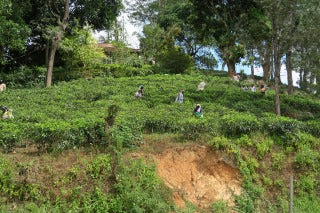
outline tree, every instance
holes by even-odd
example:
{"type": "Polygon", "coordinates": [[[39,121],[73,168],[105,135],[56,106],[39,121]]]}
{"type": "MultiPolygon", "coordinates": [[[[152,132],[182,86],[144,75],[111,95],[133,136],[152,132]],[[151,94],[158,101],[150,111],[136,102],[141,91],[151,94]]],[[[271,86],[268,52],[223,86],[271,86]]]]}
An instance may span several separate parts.
{"type": "Polygon", "coordinates": [[[181,74],[186,72],[193,65],[192,62],[192,58],[188,55],[183,52],[180,47],[172,47],[162,52],[159,56],[158,64],[159,64],[160,71],[164,73],[181,74]]]}
{"type": "Polygon", "coordinates": [[[260,2],[263,8],[271,23],[271,35],[272,47],[271,45],[273,60],[274,77],[275,85],[275,110],[277,115],[281,115],[280,104],[280,86],[279,88],[280,80],[281,60],[288,47],[288,41],[292,35],[289,33],[288,29],[292,29],[287,27],[288,22],[290,21],[292,9],[291,5],[292,1],[290,0],[277,1],[267,0],[261,0],[260,2]]]}
{"type": "Polygon", "coordinates": [[[214,39],[218,48],[218,52],[220,56],[226,63],[228,67],[228,75],[231,76],[235,73],[235,65],[241,61],[239,60],[245,56],[245,48],[240,42],[239,36],[248,21],[249,15],[253,9],[257,7],[256,2],[249,0],[233,0],[229,1],[215,0],[203,0],[205,1],[190,0],[193,4],[193,13],[192,17],[194,26],[199,32],[203,33],[205,37],[209,39],[212,38],[214,39]]]}
{"type": "Polygon", "coordinates": [[[269,19],[265,14],[263,10],[260,5],[252,9],[248,15],[248,19],[246,23],[244,28],[240,32],[240,41],[244,44],[246,48],[248,53],[247,58],[248,63],[251,67],[251,75],[253,76],[254,72],[253,65],[258,64],[262,66],[263,70],[263,78],[267,85],[270,79],[271,69],[271,23],[269,19]]]}
{"type": "Polygon", "coordinates": [[[52,14],[56,17],[58,25],[57,27],[53,28],[53,35],[51,39],[51,50],[49,54],[48,66],[47,70],[46,81],[46,87],[50,87],[52,82],[52,74],[56,51],[61,40],[63,39],[65,31],[68,25],[69,18],[70,12],[70,0],[65,0],[64,3],[64,9],[62,15],[59,14],[59,13],[52,10],[52,14]]]}
{"type": "Polygon", "coordinates": [[[29,2],[30,4],[30,10],[25,12],[23,19],[28,25],[31,30],[31,34],[29,40],[28,51],[31,52],[47,50],[45,59],[47,66],[47,73],[46,86],[49,87],[52,82],[52,75],[56,52],[63,38],[70,33],[72,28],[81,26],[90,25],[95,30],[107,29],[111,27],[119,13],[119,12],[122,7],[121,0],[34,0],[29,2]]]}
{"type": "Polygon", "coordinates": [[[28,37],[30,33],[30,29],[29,28],[22,18],[24,11],[28,10],[29,6],[28,1],[22,1],[26,4],[19,7],[19,2],[14,0],[2,0],[0,3],[0,65],[8,64],[10,60],[13,60],[12,55],[12,51],[23,52],[25,51],[28,37]]]}
{"type": "MultiPolygon", "coordinates": [[[[188,0],[179,0],[181,1],[169,0],[143,1],[137,0],[134,5],[130,5],[129,10],[134,23],[143,23],[144,25],[143,36],[140,42],[142,43],[141,48],[145,50],[146,44],[145,42],[148,38],[148,43],[151,48],[151,41],[155,43],[152,46],[156,46],[158,50],[152,51],[158,54],[160,49],[167,48],[162,45],[169,45],[169,49],[175,45],[180,46],[183,52],[187,54],[193,58],[195,62],[201,66],[202,62],[209,61],[211,56],[209,51],[204,51],[205,47],[207,43],[202,36],[202,34],[197,32],[189,18],[192,14],[192,3],[188,0]],[[150,31],[152,29],[157,30],[159,34],[161,30],[161,36],[155,34],[150,31]],[[159,38],[154,40],[153,37],[159,38]],[[153,36],[147,35],[151,33],[153,36]],[[205,58],[208,60],[202,60],[205,58]],[[161,48],[157,47],[161,46],[161,48]]],[[[148,58],[156,58],[155,53],[148,56],[148,58]]],[[[150,47],[147,53],[152,53],[151,49],[150,47]]]]}
{"type": "Polygon", "coordinates": [[[91,27],[87,26],[83,28],[74,28],[69,36],[64,38],[61,44],[63,52],[63,59],[68,67],[75,69],[80,69],[85,77],[91,77],[92,75],[91,71],[97,64],[101,63],[106,59],[106,55],[104,54],[103,49],[98,47],[96,40],[92,37],[91,27]]]}
{"type": "Polygon", "coordinates": [[[300,77],[299,84],[300,88],[308,92],[313,92],[314,88],[319,95],[320,89],[319,85],[320,77],[319,75],[320,71],[319,69],[320,65],[320,38],[320,32],[317,26],[319,26],[320,22],[320,18],[319,14],[320,10],[320,2],[315,0],[306,1],[300,0],[298,6],[297,13],[299,24],[297,25],[296,34],[301,36],[296,36],[294,48],[292,48],[292,67],[300,73],[300,77]],[[316,85],[313,84],[316,82],[316,85]]]}

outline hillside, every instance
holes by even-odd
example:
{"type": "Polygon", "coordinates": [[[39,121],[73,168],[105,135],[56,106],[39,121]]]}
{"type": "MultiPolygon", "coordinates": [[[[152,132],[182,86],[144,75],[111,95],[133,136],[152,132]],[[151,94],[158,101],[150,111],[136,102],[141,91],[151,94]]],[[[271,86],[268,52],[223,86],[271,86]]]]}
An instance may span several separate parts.
{"type": "Polygon", "coordinates": [[[300,95],[281,95],[282,118],[274,115],[274,93],[271,89],[265,94],[241,91],[239,84],[225,77],[198,75],[152,75],[144,77],[82,79],[58,84],[50,88],[20,89],[10,89],[0,94],[1,103],[13,109],[14,119],[1,121],[0,143],[3,151],[0,157],[0,205],[2,211],[23,212],[27,210],[33,212],[200,212],[289,212],[289,176],[294,175],[294,212],[318,212],[320,207],[320,104],[318,100],[300,95]],[[199,103],[202,107],[205,118],[199,119],[192,115],[193,107],[199,103]],[[180,89],[185,89],[185,102],[180,105],[173,102],[180,89]],[[138,101],[133,95],[142,83],[145,87],[145,96],[138,101]],[[205,91],[195,91],[200,81],[206,81],[205,91]]]}

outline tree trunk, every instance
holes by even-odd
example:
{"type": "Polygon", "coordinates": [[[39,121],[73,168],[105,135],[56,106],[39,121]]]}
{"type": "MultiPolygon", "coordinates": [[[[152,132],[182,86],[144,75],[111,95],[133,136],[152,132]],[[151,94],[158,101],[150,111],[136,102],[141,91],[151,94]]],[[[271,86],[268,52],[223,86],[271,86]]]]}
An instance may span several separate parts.
{"type": "Polygon", "coordinates": [[[303,87],[302,79],[303,75],[303,69],[300,69],[299,72],[299,86],[301,90],[303,87]]]}
{"type": "Polygon", "coordinates": [[[275,42],[273,48],[274,49],[273,54],[273,63],[274,71],[275,89],[275,107],[276,115],[281,116],[280,101],[280,80],[281,62],[281,54],[279,49],[278,42],[275,42]]]}
{"type": "Polygon", "coordinates": [[[310,74],[310,79],[309,86],[311,94],[314,94],[315,90],[315,86],[313,85],[315,85],[316,73],[313,71],[311,71],[310,74]]]}
{"type": "Polygon", "coordinates": [[[226,64],[226,63],[227,62],[223,62],[222,66],[222,70],[223,72],[226,64]]]}
{"type": "Polygon", "coordinates": [[[270,70],[271,66],[270,65],[270,61],[266,62],[262,64],[263,72],[263,79],[266,84],[268,84],[270,79],[270,75],[271,71],[270,70]]]}
{"type": "Polygon", "coordinates": [[[46,83],[46,87],[50,87],[52,83],[52,76],[54,63],[56,50],[57,50],[59,42],[61,41],[64,35],[66,28],[68,24],[69,17],[70,11],[70,0],[64,0],[65,5],[64,10],[65,8],[63,17],[53,11],[51,11],[52,13],[57,19],[59,27],[59,31],[56,34],[52,39],[51,49],[50,54],[50,56],[47,69],[46,83]]]}
{"type": "Polygon", "coordinates": [[[316,87],[316,95],[319,96],[320,92],[320,83],[319,85],[320,79],[320,75],[319,71],[317,72],[316,72],[315,76],[316,80],[315,78],[316,83],[315,81],[316,87]]]}
{"type": "Polygon", "coordinates": [[[50,87],[52,83],[52,76],[54,63],[56,50],[57,50],[59,39],[55,38],[54,38],[52,42],[52,48],[51,46],[50,56],[47,69],[46,83],[46,87],[50,87]]]}
{"type": "Polygon", "coordinates": [[[280,104],[280,74],[281,64],[279,59],[279,62],[276,62],[275,67],[275,103],[276,115],[280,116],[281,115],[280,104]]]}
{"type": "Polygon", "coordinates": [[[308,83],[307,80],[308,72],[305,68],[303,71],[302,84],[302,89],[306,91],[308,91],[308,86],[307,88],[308,83]]]}
{"type": "Polygon", "coordinates": [[[291,57],[291,53],[292,53],[291,49],[286,52],[286,67],[287,71],[288,87],[288,94],[292,95],[294,91],[293,90],[293,81],[292,74],[291,57]]]}
{"type": "Polygon", "coordinates": [[[252,62],[251,67],[251,78],[254,79],[254,66],[252,62]]]}
{"type": "Polygon", "coordinates": [[[270,79],[273,80],[274,80],[275,68],[274,63],[275,65],[274,58],[275,57],[271,57],[271,64],[272,64],[270,72],[270,79]]]}
{"type": "Polygon", "coordinates": [[[45,65],[48,70],[49,60],[49,40],[48,40],[46,45],[45,56],[45,65]]]}
{"type": "Polygon", "coordinates": [[[236,73],[235,64],[235,63],[229,61],[228,63],[227,61],[228,72],[228,76],[231,77],[236,73]]]}

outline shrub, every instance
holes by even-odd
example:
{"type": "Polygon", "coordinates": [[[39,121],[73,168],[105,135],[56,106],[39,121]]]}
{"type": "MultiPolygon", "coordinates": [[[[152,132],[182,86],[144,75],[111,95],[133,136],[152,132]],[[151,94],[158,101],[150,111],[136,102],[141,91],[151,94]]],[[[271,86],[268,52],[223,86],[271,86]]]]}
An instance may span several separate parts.
{"type": "Polygon", "coordinates": [[[193,63],[192,58],[184,53],[183,52],[180,48],[174,47],[174,48],[167,49],[169,50],[163,52],[159,57],[158,64],[159,62],[159,69],[164,73],[171,73],[175,74],[184,73],[190,68],[192,67],[193,63]]]}
{"type": "Polygon", "coordinates": [[[300,175],[298,180],[297,183],[297,188],[298,188],[300,193],[298,194],[304,195],[305,193],[312,194],[314,192],[315,186],[315,179],[314,175],[300,175]]]}
{"type": "Polygon", "coordinates": [[[229,210],[228,203],[225,201],[221,200],[219,201],[218,201],[214,203],[211,204],[211,209],[213,213],[224,213],[229,212],[229,210]]]}
{"type": "Polygon", "coordinates": [[[230,143],[231,143],[229,139],[228,139],[223,136],[217,136],[219,137],[215,137],[210,140],[209,140],[208,144],[214,148],[216,149],[223,150],[227,148],[228,146],[229,148],[230,143]]]}
{"type": "Polygon", "coordinates": [[[281,135],[287,134],[285,133],[292,134],[297,132],[301,129],[303,129],[303,126],[301,122],[296,120],[284,117],[268,114],[267,115],[267,116],[262,119],[262,126],[264,130],[272,134],[281,135]]]}
{"type": "Polygon", "coordinates": [[[314,120],[306,122],[305,130],[310,133],[316,136],[320,136],[320,121],[318,120],[314,120]]]}
{"type": "Polygon", "coordinates": [[[315,168],[316,166],[319,162],[320,156],[319,152],[310,148],[310,145],[303,145],[305,146],[300,146],[295,158],[295,163],[297,168],[307,168],[305,167],[311,168],[315,168]]]}
{"type": "Polygon", "coordinates": [[[7,120],[8,121],[0,121],[0,129],[1,127],[0,136],[0,146],[2,146],[6,151],[10,151],[21,142],[23,138],[23,134],[25,133],[25,130],[23,125],[19,125],[11,121],[7,120]]]}
{"type": "Polygon", "coordinates": [[[314,113],[318,113],[320,109],[320,104],[316,101],[309,99],[307,99],[301,96],[285,95],[281,95],[281,96],[283,103],[289,105],[289,106],[299,110],[303,109],[303,111],[311,112],[314,113]]]}
{"type": "Polygon", "coordinates": [[[272,156],[273,160],[272,163],[272,167],[278,170],[281,170],[284,158],[285,158],[285,155],[281,152],[277,153],[273,153],[272,156]]]}
{"type": "Polygon", "coordinates": [[[244,134],[246,135],[242,135],[237,141],[238,144],[242,146],[245,146],[250,147],[254,144],[253,143],[252,139],[247,136],[249,135],[244,134]]]}
{"type": "Polygon", "coordinates": [[[157,176],[154,165],[148,165],[141,159],[139,160],[134,160],[122,165],[118,168],[118,172],[116,178],[115,190],[116,190],[115,194],[114,203],[111,209],[112,212],[161,212],[165,213],[171,211],[171,200],[170,195],[166,188],[157,176]]]}
{"type": "Polygon", "coordinates": [[[266,153],[270,151],[273,145],[273,140],[269,139],[265,139],[267,140],[262,140],[257,142],[256,145],[257,150],[258,158],[262,159],[266,153]]]}
{"type": "Polygon", "coordinates": [[[106,154],[100,154],[102,155],[98,155],[91,164],[89,164],[87,168],[87,172],[89,173],[92,178],[97,179],[101,177],[107,177],[111,174],[108,173],[111,171],[111,159],[110,155],[106,154]]]}
{"type": "Polygon", "coordinates": [[[320,201],[319,196],[309,194],[305,194],[305,195],[299,197],[295,199],[294,206],[295,211],[298,212],[315,213],[319,212],[320,206],[320,201]]]}
{"type": "Polygon", "coordinates": [[[19,88],[24,87],[32,87],[41,85],[42,86],[45,79],[46,73],[46,67],[39,66],[29,67],[25,66],[21,66],[11,72],[6,74],[2,73],[0,75],[1,80],[7,84],[8,85],[6,86],[19,88]]]}
{"type": "Polygon", "coordinates": [[[250,114],[244,113],[235,113],[231,114],[228,114],[222,117],[221,120],[221,124],[220,124],[222,131],[226,133],[226,134],[235,135],[244,134],[254,132],[260,129],[260,124],[257,118],[254,116],[250,114]]]}
{"type": "Polygon", "coordinates": [[[254,212],[255,208],[254,203],[251,197],[245,192],[244,192],[240,195],[242,196],[237,196],[235,201],[236,203],[236,205],[235,210],[239,212],[244,212],[249,213],[254,212]]]}

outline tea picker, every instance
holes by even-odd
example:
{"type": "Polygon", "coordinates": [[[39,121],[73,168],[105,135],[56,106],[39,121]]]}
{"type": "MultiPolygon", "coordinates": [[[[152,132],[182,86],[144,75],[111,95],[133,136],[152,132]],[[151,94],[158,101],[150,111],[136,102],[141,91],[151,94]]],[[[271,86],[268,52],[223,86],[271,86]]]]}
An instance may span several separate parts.
{"type": "Polygon", "coordinates": [[[3,111],[2,118],[3,120],[8,119],[13,119],[14,117],[12,113],[12,109],[9,108],[5,106],[1,106],[2,113],[3,111]]]}
{"type": "Polygon", "coordinates": [[[182,104],[184,99],[184,90],[181,90],[178,94],[175,101],[177,103],[182,104]]]}
{"type": "Polygon", "coordinates": [[[200,104],[197,104],[195,108],[194,109],[193,113],[196,117],[201,118],[203,118],[202,109],[200,104]]]}
{"type": "Polygon", "coordinates": [[[135,94],[134,96],[138,99],[139,99],[143,96],[144,92],[144,85],[140,85],[139,88],[139,89],[135,94]]]}

